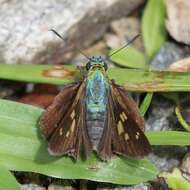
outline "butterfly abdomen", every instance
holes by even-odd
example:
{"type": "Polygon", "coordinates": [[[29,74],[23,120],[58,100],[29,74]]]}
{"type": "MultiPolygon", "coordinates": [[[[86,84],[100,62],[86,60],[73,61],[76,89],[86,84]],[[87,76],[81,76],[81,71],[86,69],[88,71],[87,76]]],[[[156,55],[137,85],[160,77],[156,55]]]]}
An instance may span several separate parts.
{"type": "Polygon", "coordinates": [[[95,70],[88,73],[88,75],[86,83],[86,106],[85,104],[86,110],[85,109],[86,115],[86,119],[85,117],[87,130],[89,137],[90,140],[91,138],[92,147],[95,151],[102,136],[104,127],[105,125],[107,114],[108,97],[109,89],[109,85],[107,77],[105,73],[99,70],[95,70]]]}

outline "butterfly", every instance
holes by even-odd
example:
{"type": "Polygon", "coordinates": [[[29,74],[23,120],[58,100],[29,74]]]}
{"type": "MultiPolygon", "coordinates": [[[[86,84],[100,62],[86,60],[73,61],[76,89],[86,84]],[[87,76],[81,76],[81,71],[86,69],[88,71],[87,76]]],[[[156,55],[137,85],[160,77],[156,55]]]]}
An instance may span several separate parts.
{"type": "Polygon", "coordinates": [[[40,121],[40,128],[43,135],[49,143],[49,153],[52,155],[69,155],[76,159],[80,158],[82,147],[87,158],[93,151],[96,151],[99,158],[104,161],[109,161],[114,155],[120,155],[138,158],[142,158],[151,152],[151,147],[144,133],[145,129],[145,122],[135,102],[122,86],[115,84],[114,80],[110,80],[106,72],[107,68],[107,65],[104,59],[100,57],[91,57],[86,65],[87,75],[80,81],[66,85],[60,93],[55,98],[53,102],[42,115],[40,121]]]}

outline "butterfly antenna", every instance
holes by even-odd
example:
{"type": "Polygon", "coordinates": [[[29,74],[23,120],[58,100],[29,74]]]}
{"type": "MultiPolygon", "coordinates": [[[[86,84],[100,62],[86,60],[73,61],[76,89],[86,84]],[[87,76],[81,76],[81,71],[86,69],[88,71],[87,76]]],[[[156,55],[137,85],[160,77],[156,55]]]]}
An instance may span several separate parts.
{"type": "Polygon", "coordinates": [[[116,51],[114,52],[110,55],[107,57],[109,58],[120,51],[125,48],[130,44],[134,42],[140,35],[139,33],[138,35],[137,35],[127,43],[127,44],[120,48],[116,51]]]}
{"type": "MultiPolygon", "coordinates": [[[[66,41],[56,30],[52,29],[49,30],[51,31],[55,34],[61,39],[66,42],[66,41]]],[[[91,60],[88,56],[83,53],[79,48],[76,47],[74,48],[78,51],[85,57],[89,60],[91,60]]]]}

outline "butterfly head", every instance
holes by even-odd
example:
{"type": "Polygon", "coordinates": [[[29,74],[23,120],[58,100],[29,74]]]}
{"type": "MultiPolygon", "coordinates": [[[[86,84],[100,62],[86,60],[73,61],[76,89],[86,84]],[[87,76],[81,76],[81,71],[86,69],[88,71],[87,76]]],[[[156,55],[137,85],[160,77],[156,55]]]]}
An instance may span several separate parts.
{"type": "Polygon", "coordinates": [[[90,61],[86,64],[86,68],[87,72],[88,70],[103,69],[106,71],[107,69],[107,64],[106,64],[104,59],[101,57],[96,57],[92,56],[94,57],[90,58],[90,61]]]}

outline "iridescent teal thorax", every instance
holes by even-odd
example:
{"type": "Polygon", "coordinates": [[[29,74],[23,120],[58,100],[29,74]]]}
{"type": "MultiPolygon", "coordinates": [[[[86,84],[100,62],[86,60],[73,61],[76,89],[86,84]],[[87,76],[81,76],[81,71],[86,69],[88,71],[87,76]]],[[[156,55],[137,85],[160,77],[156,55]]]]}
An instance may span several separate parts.
{"type": "Polygon", "coordinates": [[[98,119],[99,120],[103,120],[104,116],[104,113],[103,115],[101,114],[106,112],[107,105],[108,103],[108,95],[110,86],[109,85],[109,80],[104,67],[104,63],[102,59],[103,58],[92,58],[90,63],[90,67],[88,71],[86,83],[86,98],[87,96],[86,105],[86,109],[89,114],[88,115],[90,120],[98,119]]]}

